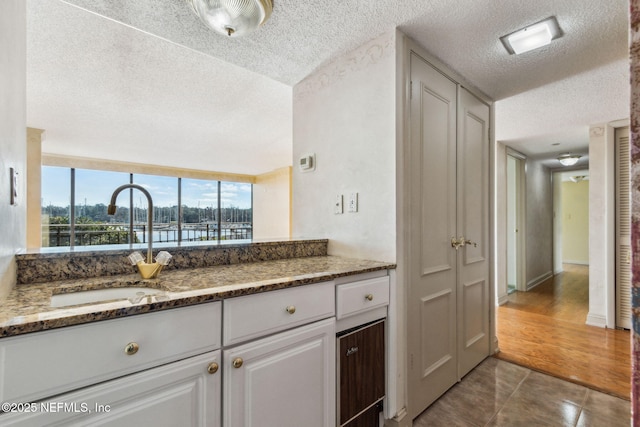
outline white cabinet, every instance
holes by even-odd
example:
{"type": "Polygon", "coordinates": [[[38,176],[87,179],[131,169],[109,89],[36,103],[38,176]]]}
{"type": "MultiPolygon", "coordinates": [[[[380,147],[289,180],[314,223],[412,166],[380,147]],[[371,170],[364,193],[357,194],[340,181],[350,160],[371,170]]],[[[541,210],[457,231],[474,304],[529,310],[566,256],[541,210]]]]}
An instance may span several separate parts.
{"type": "Polygon", "coordinates": [[[285,330],[334,316],[335,286],[333,280],[309,286],[303,286],[228,299],[223,301],[224,306],[223,323],[223,342],[225,347],[285,330]]]}
{"type": "Polygon", "coordinates": [[[30,402],[86,386],[221,348],[221,302],[205,304],[98,322],[7,338],[0,339],[0,402],[30,402]]]}
{"type": "Polygon", "coordinates": [[[223,301],[223,359],[224,391],[223,424],[227,427],[332,427],[335,423],[335,302],[335,285],[332,281],[314,285],[275,291],[230,299],[223,301]],[[243,343],[234,347],[229,345],[243,343]]]}
{"type": "Polygon", "coordinates": [[[335,333],[335,283],[330,281],[314,285],[278,290],[203,304],[8,338],[0,340],[0,402],[14,402],[23,413],[0,413],[0,426],[137,425],[178,426],[279,427],[331,427],[335,425],[335,333]],[[26,407],[19,402],[37,402],[26,407]]]}
{"type": "Polygon", "coordinates": [[[220,364],[220,350],[218,350],[100,384],[58,396],[52,399],[32,404],[28,413],[11,413],[0,415],[0,425],[21,427],[52,426],[140,426],[169,427],[180,426],[219,427],[221,422],[220,401],[221,373],[214,367],[220,364]]]}
{"type": "Polygon", "coordinates": [[[223,350],[224,382],[224,400],[223,419],[225,427],[331,427],[335,424],[335,319],[331,318],[228,349],[223,350]]]}

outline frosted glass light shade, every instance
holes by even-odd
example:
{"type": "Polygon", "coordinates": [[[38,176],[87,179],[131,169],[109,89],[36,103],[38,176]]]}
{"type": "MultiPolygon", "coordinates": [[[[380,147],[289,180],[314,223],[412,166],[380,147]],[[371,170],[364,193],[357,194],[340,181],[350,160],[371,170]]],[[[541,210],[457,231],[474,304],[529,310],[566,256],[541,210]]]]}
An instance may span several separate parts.
{"type": "Polygon", "coordinates": [[[516,54],[520,54],[549,44],[553,38],[549,27],[546,22],[542,22],[523,29],[507,37],[510,44],[516,54]]]}
{"type": "Polygon", "coordinates": [[[551,17],[501,37],[500,40],[503,44],[506,50],[511,54],[519,54],[533,50],[549,44],[554,40],[562,36],[563,33],[555,16],[551,17]]]}
{"type": "Polygon", "coordinates": [[[557,158],[557,160],[564,166],[572,166],[576,164],[581,157],[580,155],[564,155],[557,158]]]}
{"type": "Polygon", "coordinates": [[[271,0],[186,0],[203,23],[218,33],[231,37],[239,37],[256,29],[261,25],[270,17],[273,6],[271,0]]]}

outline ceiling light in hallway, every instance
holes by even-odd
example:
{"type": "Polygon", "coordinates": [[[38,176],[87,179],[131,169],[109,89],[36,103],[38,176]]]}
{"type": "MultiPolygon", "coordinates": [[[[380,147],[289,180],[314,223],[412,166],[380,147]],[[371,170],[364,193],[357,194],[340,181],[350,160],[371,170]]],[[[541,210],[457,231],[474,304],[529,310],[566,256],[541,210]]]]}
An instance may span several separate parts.
{"type": "Polygon", "coordinates": [[[507,51],[511,54],[519,54],[548,45],[553,40],[561,36],[562,32],[555,17],[551,17],[544,20],[521,29],[500,38],[507,51]]]}
{"type": "Polygon", "coordinates": [[[571,166],[575,165],[582,156],[578,155],[565,154],[560,156],[556,159],[564,166],[571,166]]]}

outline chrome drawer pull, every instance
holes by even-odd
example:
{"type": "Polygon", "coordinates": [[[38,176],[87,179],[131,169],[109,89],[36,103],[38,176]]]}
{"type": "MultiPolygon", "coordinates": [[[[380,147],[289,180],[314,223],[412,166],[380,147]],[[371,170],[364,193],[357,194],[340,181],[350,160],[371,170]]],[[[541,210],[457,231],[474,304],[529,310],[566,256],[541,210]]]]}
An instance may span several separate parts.
{"type": "Polygon", "coordinates": [[[347,350],[346,355],[347,357],[357,352],[358,352],[359,348],[357,347],[352,347],[348,349],[347,350]]]}

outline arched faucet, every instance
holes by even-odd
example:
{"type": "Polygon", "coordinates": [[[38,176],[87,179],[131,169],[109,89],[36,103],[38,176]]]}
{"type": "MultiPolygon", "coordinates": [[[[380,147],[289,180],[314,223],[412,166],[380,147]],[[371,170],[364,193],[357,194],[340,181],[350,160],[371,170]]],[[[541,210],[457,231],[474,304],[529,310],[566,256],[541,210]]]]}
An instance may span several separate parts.
{"type": "Polygon", "coordinates": [[[153,263],[152,249],[153,231],[152,233],[153,217],[153,202],[150,193],[143,187],[137,184],[130,183],[132,184],[125,184],[115,189],[111,197],[111,200],[107,210],[108,215],[114,215],[116,212],[116,200],[119,193],[123,190],[128,188],[140,190],[146,197],[148,201],[148,223],[147,227],[148,233],[148,240],[147,261],[148,265],[153,263]]]}

